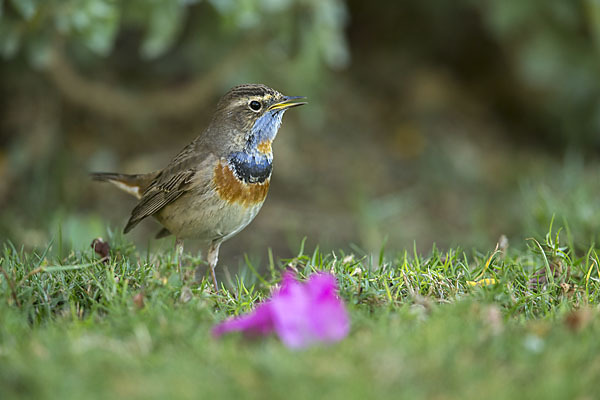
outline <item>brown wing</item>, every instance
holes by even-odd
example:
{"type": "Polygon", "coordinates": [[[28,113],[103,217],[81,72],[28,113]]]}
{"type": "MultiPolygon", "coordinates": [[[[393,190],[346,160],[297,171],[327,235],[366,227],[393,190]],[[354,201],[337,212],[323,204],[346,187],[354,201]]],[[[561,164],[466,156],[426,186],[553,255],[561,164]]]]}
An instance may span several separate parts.
{"type": "Polygon", "coordinates": [[[179,172],[173,175],[167,180],[161,180],[161,174],[155,180],[148,188],[137,205],[133,210],[130,218],[124,230],[126,234],[143,219],[156,213],[169,204],[173,202],[183,195],[188,189],[196,170],[189,169],[179,172]]]}
{"type": "Polygon", "coordinates": [[[210,152],[205,149],[197,138],[180,152],[163,171],[161,171],[145,190],[138,204],[133,210],[130,218],[124,230],[126,234],[142,220],[147,217],[155,214],[163,208],[176,200],[188,191],[193,186],[202,182],[202,178],[206,175],[205,167],[215,158],[210,152]]]}

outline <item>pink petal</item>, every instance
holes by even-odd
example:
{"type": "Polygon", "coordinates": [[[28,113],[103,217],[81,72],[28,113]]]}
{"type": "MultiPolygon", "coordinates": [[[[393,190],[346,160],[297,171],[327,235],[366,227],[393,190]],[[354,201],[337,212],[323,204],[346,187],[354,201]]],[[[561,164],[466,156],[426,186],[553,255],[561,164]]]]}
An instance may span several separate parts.
{"type": "Polygon", "coordinates": [[[336,295],[336,285],[335,278],[329,274],[314,274],[304,286],[288,276],[284,277],[284,284],[281,290],[277,295],[273,296],[271,308],[275,330],[281,339],[289,348],[301,348],[318,341],[331,342],[340,340],[348,334],[349,328],[349,320],[344,305],[336,295]]]}
{"type": "Polygon", "coordinates": [[[260,304],[249,314],[231,318],[216,325],[212,331],[213,336],[218,337],[226,333],[236,331],[240,331],[250,335],[265,335],[270,333],[274,330],[269,301],[260,304]]]}
{"type": "Polygon", "coordinates": [[[301,284],[294,280],[283,286],[279,293],[273,296],[272,301],[271,309],[273,316],[274,328],[279,337],[288,347],[295,348],[304,347],[314,340],[307,317],[311,305],[310,300],[306,295],[306,290],[301,284]]]}
{"type": "Polygon", "coordinates": [[[329,342],[338,341],[344,338],[348,334],[350,325],[349,320],[344,304],[336,295],[337,287],[335,279],[332,275],[324,274],[318,274],[311,277],[306,286],[310,290],[313,304],[313,311],[310,319],[312,326],[312,330],[317,337],[322,341],[329,342]]]}
{"type": "Polygon", "coordinates": [[[292,273],[285,273],[281,288],[273,294],[271,299],[258,305],[252,313],[227,320],[217,325],[213,330],[213,335],[217,337],[232,331],[240,331],[252,335],[265,335],[275,331],[285,345],[291,348],[302,348],[319,341],[326,342],[340,341],[349,333],[349,319],[344,304],[336,295],[337,287],[335,277],[330,274],[313,274],[307,282],[303,284],[297,281],[292,273]]]}

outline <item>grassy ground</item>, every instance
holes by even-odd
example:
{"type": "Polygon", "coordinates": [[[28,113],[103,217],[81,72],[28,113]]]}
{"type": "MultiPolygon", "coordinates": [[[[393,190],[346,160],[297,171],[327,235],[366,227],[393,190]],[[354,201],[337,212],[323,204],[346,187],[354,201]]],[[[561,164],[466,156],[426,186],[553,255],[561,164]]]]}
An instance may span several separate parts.
{"type": "Polygon", "coordinates": [[[600,371],[600,319],[597,314],[600,292],[599,260],[593,245],[588,249],[559,243],[557,234],[510,245],[501,244],[487,253],[433,250],[425,256],[406,251],[393,256],[311,252],[301,249],[296,258],[266,265],[261,276],[251,264],[224,281],[228,289],[214,295],[206,279],[200,286],[192,283],[191,267],[202,262],[189,256],[184,262],[190,267],[182,277],[175,268],[172,254],[140,254],[122,238],[111,238],[110,261],[103,263],[91,249],[79,249],[66,256],[23,252],[6,243],[0,261],[0,399],[21,398],[258,398],[439,398],[476,399],[485,398],[594,398],[600,371]],[[286,348],[274,337],[251,342],[235,335],[216,340],[209,335],[211,326],[230,315],[248,311],[278,283],[285,268],[295,269],[302,278],[317,270],[333,271],[339,280],[340,294],[349,308],[353,326],[349,337],[335,345],[294,352],[286,348]]]}

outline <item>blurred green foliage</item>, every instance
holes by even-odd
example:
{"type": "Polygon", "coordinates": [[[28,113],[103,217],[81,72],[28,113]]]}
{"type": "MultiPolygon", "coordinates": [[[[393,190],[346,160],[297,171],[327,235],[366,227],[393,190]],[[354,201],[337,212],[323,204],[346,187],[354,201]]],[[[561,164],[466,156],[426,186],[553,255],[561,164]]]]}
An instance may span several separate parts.
{"type": "MultiPolygon", "coordinates": [[[[364,41],[388,54],[401,53],[405,64],[415,64],[415,69],[431,65],[449,70],[464,84],[466,89],[479,96],[482,104],[489,105],[515,131],[507,137],[542,139],[549,148],[568,145],[589,150],[600,151],[600,81],[598,77],[600,69],[600,2],[596,0],[567,1],[561,0],[490,0],[428,1],[406,0],[397,2],[351,3],[350,9],[353,20],[359,19],[359,35],[351,36],[351,41],[364,41]]],[[[406,79],[397,68],[386,72],[400,79],[406,79]]]]}
{"type": "Polygon", "coordinates": [[[549,134],[562,136],[562,142],[569,142],[578,145],[600,145],[600,82],[598,78],[600,70],[600,2],[596,0],[568,1],[560,0],[496,0],[483,2],[467,0],[479,9],[490,32],[499,42],[522,83],[529,89],[528,99],[533,106],[541,111],[547,123],[543,124],[549,134]]]}
{"type": "MultiPolygon", "coordinates": [[[[238,36],[250,33],[268,41],[271,51],[282,55],[299,54],[315,68],[320,63],[332,67],[347,66],[349,55],[343,30],[346,22],[346,8],[341,0],[263,0],[257,1],[207,0],[217,13],[217,23],[210,21],[210,26],[218,25],[217,31],[204,28],[214,16],[206,8],[200,9],[210,18],[191,18],[201,0],[132,0],[126,1],[104,0],[11,0],[3,3],[0,31],[0,52],[5,59],[13,58],[20,52],[25,53],[32,65],[43,66],[53,40],[60,37],[75,45],[81,46],[98,56],[107,56],[113,49],[118,32],[133,29],[143,32],[138,54],[144,59],[150,60],[163,56],[177,44],[184,30],[199,28],[204,36],[210,36],[215,46],[223,46],[222,40],[229,36],[238,36]]],[[[197,39],[192,34],[190,39],[197,39]]]]}

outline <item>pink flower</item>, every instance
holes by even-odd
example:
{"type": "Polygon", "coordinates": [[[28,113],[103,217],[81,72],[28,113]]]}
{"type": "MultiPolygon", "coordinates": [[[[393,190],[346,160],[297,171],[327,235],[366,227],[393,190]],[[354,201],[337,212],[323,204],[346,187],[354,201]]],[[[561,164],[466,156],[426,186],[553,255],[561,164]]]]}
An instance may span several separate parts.
{"type": "Polygon", "coordinates": [[[270,299],[260,304],[249,314],[229,319],[219,324],[213,328],[213,335],[217,337],[232,331],[240,331],[250,335],[266,335],[274,331],[289,348],[301,348],[317,342],[333,342],[341,340],[349,333],[349,319],[343,302],[336,296],[337,287],[334,275],[323,273],[313,274],[304,284],[297,281],[292,273],[286,273],[283,278],[282,286],[270,299]]]}

